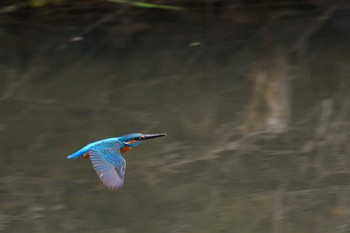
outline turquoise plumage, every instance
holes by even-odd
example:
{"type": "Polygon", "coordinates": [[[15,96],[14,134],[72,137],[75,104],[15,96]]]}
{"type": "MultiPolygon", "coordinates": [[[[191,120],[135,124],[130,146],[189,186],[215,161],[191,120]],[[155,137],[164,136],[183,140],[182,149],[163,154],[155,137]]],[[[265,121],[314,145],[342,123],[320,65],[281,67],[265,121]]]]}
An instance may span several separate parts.
{"type": "Polygon", "coordinates": [[[76,152],[72,154],[67,157],[69,159],[77,158],[81,157],[86,158],[90,157],[93,166],[97,174],[100,179],[105,185],[111,189],[116,190],[121,188],[124,182],[126,165],[126,161],[121,154],[136,146],[144,140],[154,138],[165,136],[167,134],[148,134],[134,133],[118,137],[105,139],[95,142],[89,144],[84,147],[76,152]]]}

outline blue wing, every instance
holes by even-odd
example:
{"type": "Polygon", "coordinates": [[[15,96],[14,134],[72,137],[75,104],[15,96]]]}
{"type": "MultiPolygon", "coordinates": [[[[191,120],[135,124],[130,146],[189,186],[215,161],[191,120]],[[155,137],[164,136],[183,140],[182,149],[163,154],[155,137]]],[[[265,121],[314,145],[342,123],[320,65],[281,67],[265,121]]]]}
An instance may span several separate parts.
{"type": "Polygon", "coordinates": [[[120,144],[116,142],[112,143],[104,143],[93,148],[89,152],[91,161],[96,172],[102,182],[108,187],[112,189],[116,190],[121,188],[124,182],[126,162],[121,155],[120,150],[120,144]]]}

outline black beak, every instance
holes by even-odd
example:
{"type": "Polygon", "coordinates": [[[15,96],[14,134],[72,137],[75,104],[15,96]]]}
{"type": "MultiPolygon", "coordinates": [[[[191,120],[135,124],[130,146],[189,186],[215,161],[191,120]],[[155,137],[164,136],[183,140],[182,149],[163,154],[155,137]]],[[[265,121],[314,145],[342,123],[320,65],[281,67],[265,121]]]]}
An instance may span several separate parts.
{"type": "Polygon", "coordinates": [[[168,134],[144,134],[143,136],[139,137],[138,141],[139,140],[142,141],[148,139],[156,138],[165,136],[168,134]]]}

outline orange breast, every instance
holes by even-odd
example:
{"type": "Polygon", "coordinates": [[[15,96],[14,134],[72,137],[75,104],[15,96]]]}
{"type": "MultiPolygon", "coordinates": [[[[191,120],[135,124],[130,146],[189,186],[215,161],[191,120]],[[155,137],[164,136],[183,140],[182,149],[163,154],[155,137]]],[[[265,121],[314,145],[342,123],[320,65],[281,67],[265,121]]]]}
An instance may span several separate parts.
{"type": "MultiPolygon", "coordinates": [[[[132,148],[126,145],[124,145],[124,147],[120,149],[120,152],[123,153],[131,149],[132,148]]],[[[127,143],[127,144],[131,144],[135,142],[137,140],[129,140],[127,143]]]]}
{"type": "Polygon", "coordinates": [[[119,152],[123,153],[131,149],[131,147],[125,146],[119,150],[121,151],[119,152]]]}

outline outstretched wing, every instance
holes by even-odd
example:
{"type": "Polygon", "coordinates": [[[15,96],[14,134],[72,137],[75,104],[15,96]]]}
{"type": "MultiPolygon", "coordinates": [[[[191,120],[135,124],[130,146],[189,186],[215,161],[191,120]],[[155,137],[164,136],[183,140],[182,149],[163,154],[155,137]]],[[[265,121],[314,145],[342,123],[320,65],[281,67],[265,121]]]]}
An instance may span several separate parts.
{"type": "Polygon", "coordinates": [[[123,158],[120,153],[120,145],[117,143],[108,143],[104,146],[99,146],[89,151],[91,161],[96,172],[102,182],[108,187],[112,189],[116,190],[121,188],[123,184],[125,175],[126,162],[123,158]]]}

